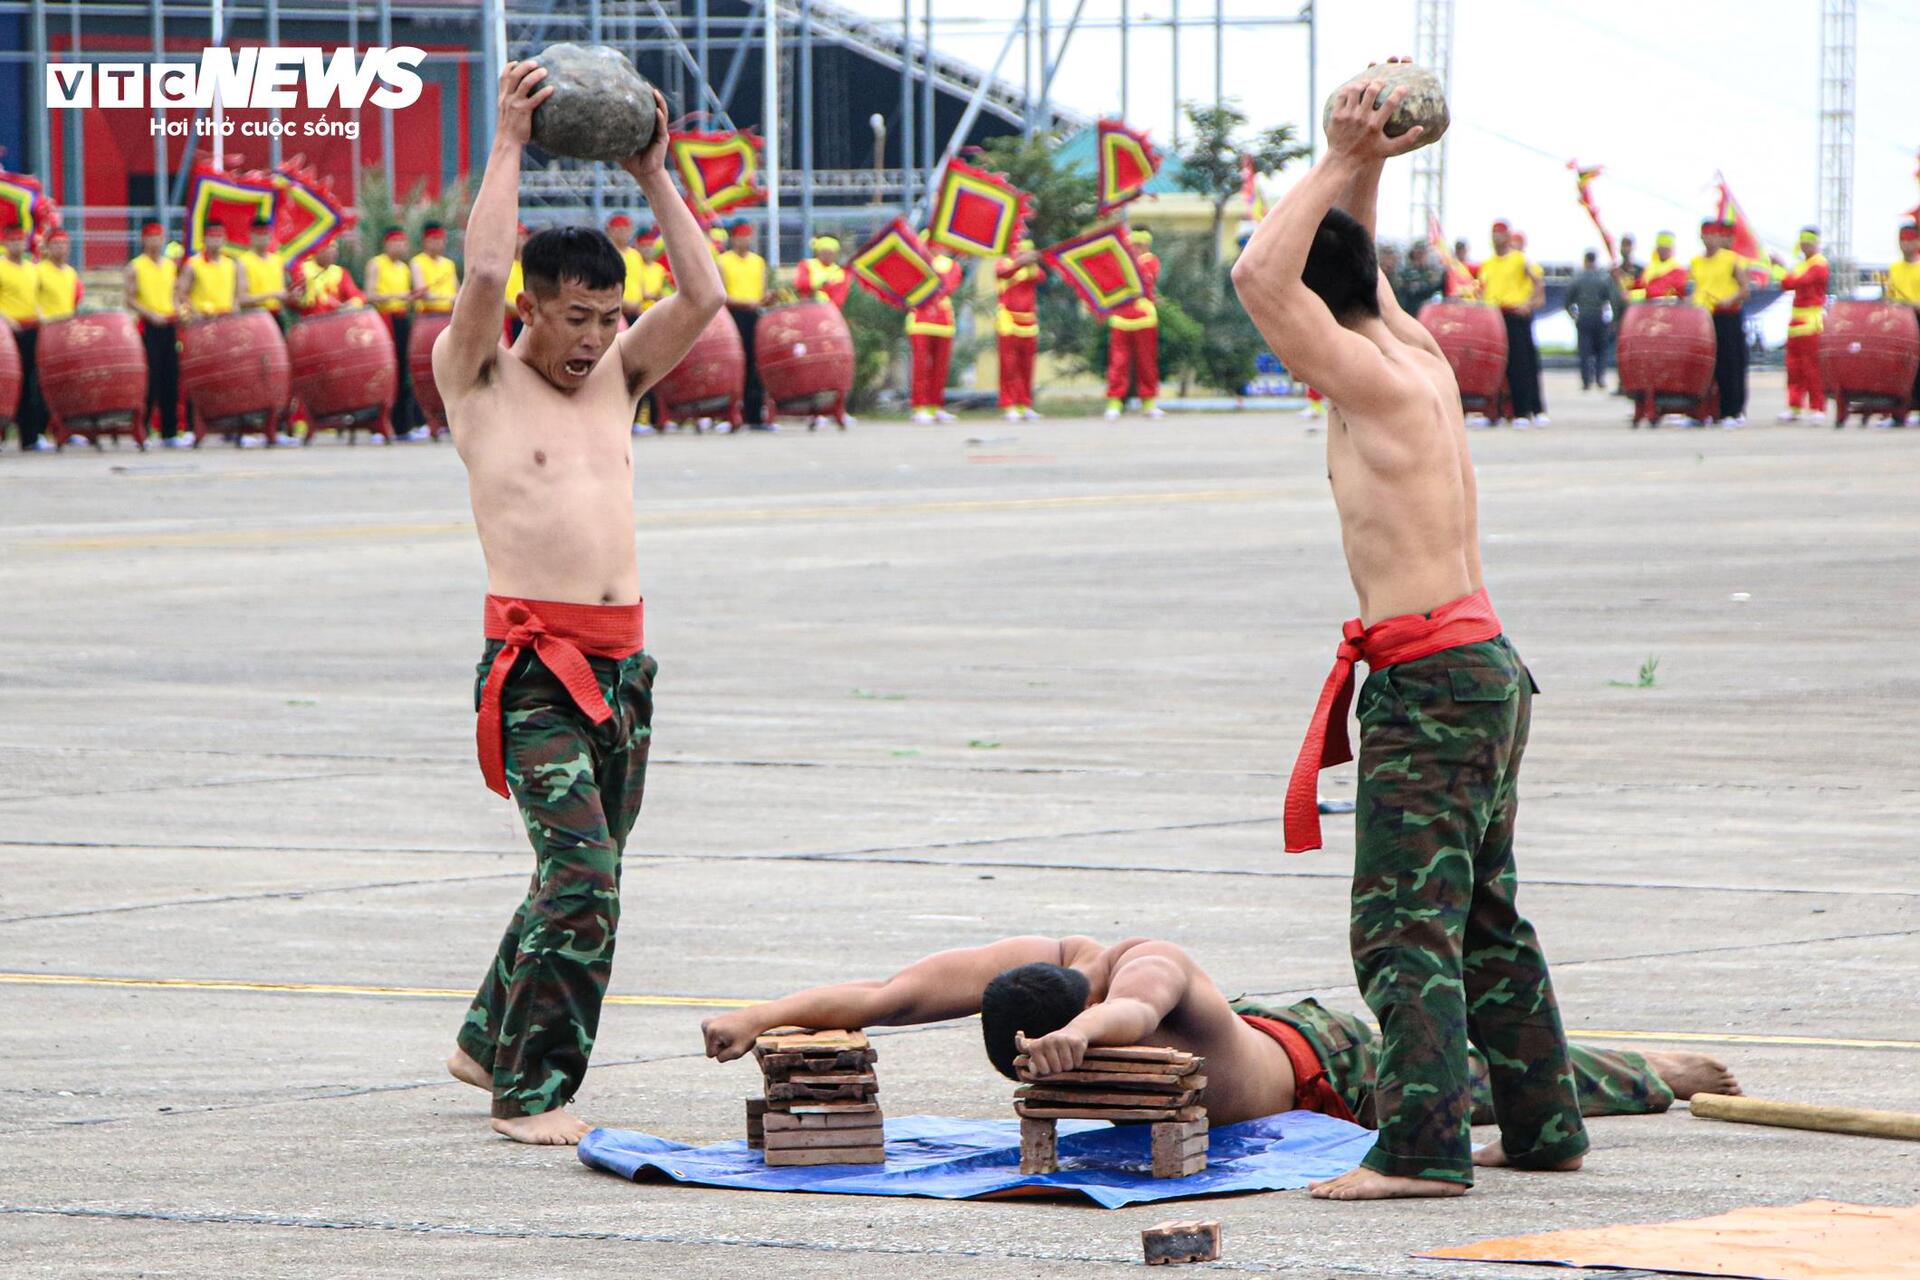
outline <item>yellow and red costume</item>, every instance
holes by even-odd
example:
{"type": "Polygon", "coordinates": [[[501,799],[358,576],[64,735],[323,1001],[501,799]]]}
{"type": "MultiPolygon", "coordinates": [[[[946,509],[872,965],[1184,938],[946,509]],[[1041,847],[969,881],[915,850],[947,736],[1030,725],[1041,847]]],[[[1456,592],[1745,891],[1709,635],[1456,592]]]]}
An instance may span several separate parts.
{"type": "Polygon", "coordinates": [[[1039,329],[1037,318],[1037,289],[1047,270],[1041,262],[1022,265],[1017,258],[1010,256],[998,260],[995,270],[998,294],[996,318],[999,371],[999,407],[1003,410],[1030,410],[1033,400],[1033,376],[1039,329]]]}
{"type": "Polygon", "coordinates": [[[915,413],[931,413],[942,410],[956,329],[956,317],[951,294],[959,285],[963,270],[952,258],[940,253],[933,258],[933,267],[947,283],[949,292],[910,311],[905,327],[910,339],[912,376],[911,407],[915,413]]]}
{"type": "Polygon", "coordinates": [[[837,261],[828,263],[817,256],[821,252],[833,251],[837,253],[841,246],[834,237],[816,237],[813,244],[816,256],[804,259],[796,269],[795,288],[797,294],[802,300],[831,302],[837,309],[844,309],[852,278],[846,267],[837,261]]]}
{"type": "Polygon", "coordinates": [[[1143,288],[1142,297],[1115,310],[1109,317],[1109,349],[1106,390],[1109,410],[1116,410],[1125,399],[1130,379],[1136,384],[1143,406],[1149,410],[1154,409],[1159,389],[1159,324],[1155,299],[1160,260],[1151,250],[1143,250],[1136,255],[1143,288]]]}
{"type": "Polygon", "coordinates": [[[1786,344],[1786,366],[1789,407],[1794,410],[1808,408],[1817,413],[1824,413],[1826,401],[1820,368],[1820,346],[1830,275],[1828,259],[1816,248],[1782,276],[1781,287],[1792,292],[1792,307],[1786,344]]]}

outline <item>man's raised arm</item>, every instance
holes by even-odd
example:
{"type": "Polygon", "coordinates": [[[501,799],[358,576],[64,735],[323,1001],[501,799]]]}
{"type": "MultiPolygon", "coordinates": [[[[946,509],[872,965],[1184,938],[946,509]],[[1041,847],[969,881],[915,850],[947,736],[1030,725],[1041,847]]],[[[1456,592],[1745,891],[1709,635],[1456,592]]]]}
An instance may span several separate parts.
{"type": "Polygon", "coordinates": [[[434,345],[433,362],[436,381],[441,388],[464,390],[485,377],[494,362],[500,338],[500,302],[513,258],[518,218],[518,188],[522,150],[530,139],[533,110],[552,94],[554,87],[541,85],[548,71],[533,62],[510,62],[501,75],[497,129],[480,188],[470,212],[465,235],[466,278],[455,299],[449,325],[434,345]]]}
{"type": "Polygon", "coordinates": [[[1082,1012],[1062,1029],[1025,1043],[1033,1075],[1048,1075],[1081,1067],[1089,1046],[1123,1046],[1143,1043],[1184,999],[1191,985],[1190,963],[1183,951],[1171,943],[1149,942],[1133,948],[1112,975],[1105,998],[1082,1012]]]}
{"type": "Polygon", "coordinates": [[[1232,276],[1240,301],[1275,352],[1295,375],[1337,401],[1362,391],[1380,372],[1380,357],[1372,344],[1344,329],[1302,277],[1314,239],[1326,212],[1347,196],[1368,165],[1413,149],[1424,131],[1419,125],[1395,139],[1385,136],[1383,127],[1407,92],[1402,86],[1378,102],[1384,84],[1374,81],[1341,90],[1326,130],[1327,153],[1268,213],[1234,266],[1232,276]]]}
{"type": "Polygon", "coordinates": [[[813,1029],[857,1030],[868,1026],[921,1024],[968,1016],[980,1012],[982,994],[990,981],[1004,971],[1031,963],[1060,963],[1063,949],[1059,939],[1026,936],[1004,939],[982,947],[951,950],[923,958],[885,980],[856,981],[813,988],[707,1020],[703,1026],[707,1055],[724,1063],[745,1055],[759,1035],[777,1026],[798,1026],[813,1029]]]}
{"type": "Polygon", "coordinates": [[[622,163],[639,184],[661,230],[669,266],[677,286],[677,291],[644,312],[638,321],[617,339],[629,390],[638,396],[678,363],[726,301],[724,291],[707,237],[664,171],[669,138],[665,102],[656,89],[657,121],[654,139],[647,149],[622,163]]]}
{"type": "MultiPolygon", "coordinates": [[[[1378,185],[1384,166],[1384,157],[1373,157],[1356,166],[1346,189],[1335,202],[1335,206],[1352,216],[1365,230],[1370,238],[1374,236],[1377,216],[1378,185]]],[[[1377,294],[1382,318],[1396,338],[1410,345],[1424,347],[1436,355],[1442,354],[1430,333],[1401,307],[1390,282],[1383,271],[1378,272],[1377,294]]]]}

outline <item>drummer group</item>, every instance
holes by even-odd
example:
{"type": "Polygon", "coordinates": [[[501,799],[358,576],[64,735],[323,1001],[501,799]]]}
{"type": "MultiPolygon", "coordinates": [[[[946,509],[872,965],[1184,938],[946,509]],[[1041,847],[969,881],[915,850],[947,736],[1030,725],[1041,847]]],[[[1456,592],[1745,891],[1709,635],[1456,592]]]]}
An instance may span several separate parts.
{"type": "MultiPolygon", "coordinates": [[[[355,305],[371,305],[387,324],[401,359],[393,419],[396,441],[431,437],[411,385],[405,356],[414,324],[450,314],[461,277],[441,223],[425,223],[416,253],[405,230],[388,227],[359,284],[338,258],[338,243],[329,241],[288,271],[288,253],[274,239],[270,222],[253,222],[246,247],[231,246],[224,225],[208,223],[193,254],[167,242],[162,224],[148,221],[141,229],[141,250],[124,267],[124,304],[140,321],[148,371],[148,421],[157,425],[163,448],[187,448],[179,374],[179,329],[183,324],[246,310],[261,310],[282,323],[355,305]]],[[[25,233],[16,225],[0,236],[0,312],[14,335],[24,369],[18,425],[23,450],[52,451],[55,446],[44,434],[47,413],[33,369],[38,325],[74,314],[84,292],[65,230],[46,235],[37,259],[28,253],[25,233]]],[[[994,263],[1000,410],[1009,421],[1036,418],[1033,383],[1039,333],[1037,293],[1049,270],[1030,240],[994,263]]],[[[1159,405],[1159,321],[1154,298],[1160,266],[1149,232],[1137,228],[1131,233],[1146,294],[1110,315],[1106,418],[1118,419],[1130,393],[1136,394],[1147,417],[1164,417],[1159,405]]],[[[754,358],[757,318],[778,297],[779,285],[755,247],[755,227],[743,219],[709,234],[746,359],[744,422],[750,429],[773,429],[754,358]]],[[[950,291],[907,312],[904,323],[911,354],[911,417],[916,424],[951,421],[945,403],[957,326],[953,295],[964,280],[964,268],[940,253],[933,258],[950,291]]],[[[629,321],[673,292],[675,285],[656,230],[636,236],[632,218],[615,214],[605,228],[628,267],[623,303],[629,321]]],[[[792,275],[794,297],[844,308],[852,282],[838,239],[821,235],[792,275]]],[[[503,337],[511,342],[520,327],[513,303],[521,288],[517,255],[503,297],[503,337]]],[[[660,421],[660,406],[648,404],[635,431],[651,432],[660,421]]],[[[265,444],[263,437],[242,437],[243,445],[265,444]]]]}

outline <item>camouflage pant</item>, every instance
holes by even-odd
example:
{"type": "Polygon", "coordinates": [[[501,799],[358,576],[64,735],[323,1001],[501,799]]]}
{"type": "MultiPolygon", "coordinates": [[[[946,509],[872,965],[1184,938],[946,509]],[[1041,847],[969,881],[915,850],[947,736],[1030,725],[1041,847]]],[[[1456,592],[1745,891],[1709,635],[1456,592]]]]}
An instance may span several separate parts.
{"type": "MultiPolygon", "coordinates": [[[[493,1075],[493,1116],[507,1118],[541,1113],[569,1103],[582,1082],[594,1042],[615,946],[622,852],[642,803],[649,742],[655,660],[642,652],[622,660],[588,659],[614,717],[597,727],[577,708],[561,682],[529,651],[515,665],[502,696],[506,776],[537,857],[528,895],[516,911],[458,1034],[459,1045],[493,1075]]],[[[478,693],[501,642],[492,641],[479,666],[478,693]]]]}
{"type": "MultiPolygon", "coordinates": [[[[1363,1020],[1345,1012],[1328,1009],[1311,999],[1280,1007],[1242,998],[1233,1002],[1235,1012],[1278,1020],[1300,1031],[1328,1070],[1329,1081],[1361,1125],[1376,1128],[1375,1093],[1380,1057],[1379,1043],[1363,1020]]],[[[1581,1116],[1644,1115],[1667,1111],[1674,1099],[1673,1093],[1638,1053],[1600,1049],[1575,1042],[1568,1046],[1581,1116]]],[[[1494,1123],[1495,1115],[1487,1059],[1478,1048],[1468,1047],[1472,1124],[1494,1123]]]]}
{"type": "Polygon", "coordinates": [[[1510,644],[1502,637],[1372,671],[1359,694],[1360,748],[1350,940],[1359,987],[1383,1030],[1374,1097],[1380,1137],[1363,1163],[1379,1173],[1471,1183],[1469,1040],[1487,1058],[1490,1097],[1507,1155],[1516,1168],[1549,1165],[1586,1152],[1573,1070],[1542,952],[1531,925],[1516,912],[1513,845],[1518,773],[1528,734],[1533,681],[1510,644]]]}

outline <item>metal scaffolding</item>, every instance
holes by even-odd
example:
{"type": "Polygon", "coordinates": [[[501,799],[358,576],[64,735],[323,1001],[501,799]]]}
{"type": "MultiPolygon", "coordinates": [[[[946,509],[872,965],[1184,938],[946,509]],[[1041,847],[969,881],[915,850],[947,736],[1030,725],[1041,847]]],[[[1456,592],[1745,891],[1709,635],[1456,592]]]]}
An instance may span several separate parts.
{"type": "MultiPolygon", "coordinates": [[[[1439,142],[1412,153],[1409,236],[1416,242],[1427,238],[1429,226],[1445,226],[1445,187],[1447,139],[1443,136],[1439,142]]],[[[1434,73],[1449,96],[1454,20],[1453,0],[1417,0],[1413,61],[1434,73]]]]}
{"type": "Polygon", "coordinates": [[[1823,0],[1821,19],[1820,110],[1817,206],[1831,268],[1831,287],[1835,296],[1848,296],[1859,282],[1852,242],[1855,123],[1855,91],[1857,0],[1823,0]]]}
{"type": "MultiPolygon", "coordinates": [[[[1228,12],[1229,0],[1187,0],[1150,15],[1128,0],[1096,5],[1105,15],[1088,16],[1089,0],[1027,0],[1011,19],[986,19],[926,0],[902,0],[898,19],[868,18],[829,0],[0,0],[0,20],[19,19],[25,48],[0,49],[0,64],[24,65],[24,155],[9,157],[16,167],[49,174],[50,122],[40,69],[50,59],[153,63],[190,57],[183,47],[225,41],[364,46],[429,45],[434,65],[470,65],[465,133],[448,135],[443,178],[479,165],[492,132],[498,73],[503,64],[561,40],[611,44],[635,58],[680,110],[701,113],[722,129],[753,113],[736,94],[744,81],[760,83],[770,191],[768,204],[749,215],[777,227],[786,247],[805,246],[817,229],[856,230],[872,221],[874,204],[912,210],[976,123],[1028,134],[1067,133],[1090,126],[1092,118],[1058,106],[1055,83],[1082,29],[1118,34],[1119,65],[1113,101],[1096,108],[1124,116],[1134,90],[1135,37],[1169,40],[1177,54],[1182,34],[1196,29],[1213,42],[1212,101],[1226,100],[1226,50],[1231,37],[1271,28],[1304,27],[1308,38],[1304,136],[1314,144],[1318,113],[1313,0],[1289,15],[1228,12]],[[846,120],[833,135],[840,158],[832,167],[816,164],[817,108],[828,102],[814,64],[830,51],[850,51],[866,76],[899,77],[898,104],[855,123],[872,129],[874,164],[847,163],[846,120]],[[998,63],[986,70],[939,51],[942,31],[1006,37],[998,63]],[[1024,71],[999,74],[1016,43],[1025,47],[1024,71]]],[[[151,204],[86,205],[85,129],[62,128],[60,199],[84,266],[89,220],[111,241],[130,222],[156,216],[173,231],[179,226],[193,148],[174,165],[162,131],[153,138],[154,192],[151,204]]],[[[523,173],[522,203],[546,217],[597,221],[635,199],[630,178],[605,166],[555,159],[523,173]]],[[[394,114],[378,110],[370,120],[389,190],[395,179],[394,114]]],[[[1170,83],[1175,142],[1184,105],[1177,57],[1170,83]]],[[[357,176],[363,147],[356,133],[350,155],[357,176]]],[[[269,164],[281,158],[277,139],[265,148],[269,164]]],[[[164,132],[167,111],[152,111],[164,132]]]]}

